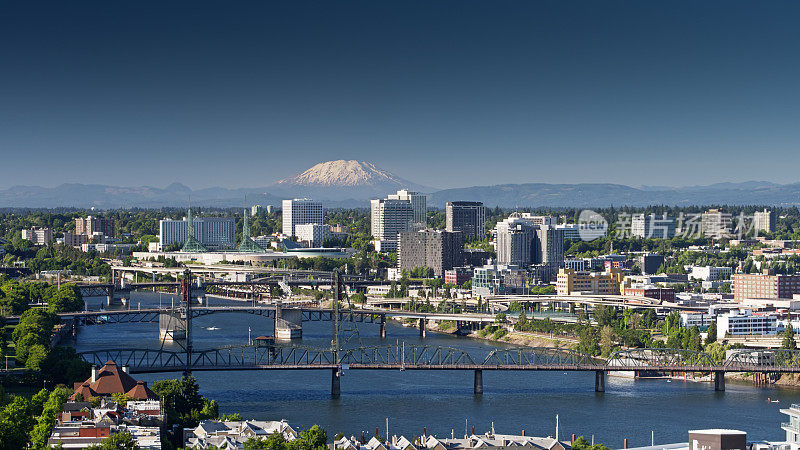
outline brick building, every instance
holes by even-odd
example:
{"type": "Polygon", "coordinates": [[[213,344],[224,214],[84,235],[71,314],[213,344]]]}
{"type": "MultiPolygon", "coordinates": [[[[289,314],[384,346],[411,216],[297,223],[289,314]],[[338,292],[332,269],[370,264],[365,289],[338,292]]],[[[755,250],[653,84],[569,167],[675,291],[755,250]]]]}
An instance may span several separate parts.
{"type": "Polygon", "coordinates": [[[741,302],[746,299],[791,299],[794,294],[800,294],[800,274],[786,275],[780,274],[776,274],[771,270],[765,270],[760,274],[733,274],[733,285],[734,301],[741,302]]]}

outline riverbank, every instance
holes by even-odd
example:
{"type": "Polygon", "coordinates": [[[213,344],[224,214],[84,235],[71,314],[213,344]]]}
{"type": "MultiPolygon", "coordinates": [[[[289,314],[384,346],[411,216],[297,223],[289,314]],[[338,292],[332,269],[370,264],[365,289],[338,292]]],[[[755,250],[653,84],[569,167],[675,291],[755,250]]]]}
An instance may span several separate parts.
{"type": "MultiPolygon", "coordinates": [[[[511,330],[496,339],[492,333],[482,337],[478,331],[472,331],[468,334],[463,335],[458,333],[454,323],[447,321],[435,323],[428,323],[426,327],[426,332],[430,332],[453,335],[457,335],[478,340],[502,343],[527,347],[532,347],[562,349],[573,349],[578,343],[578,339],[564,336],[554,336],[542,333],[522,332],[511,330]]],[[[418,321],[409,322],[405,322],[401,319],[393,319],[408,327],[418,328],[418,321]]]]}

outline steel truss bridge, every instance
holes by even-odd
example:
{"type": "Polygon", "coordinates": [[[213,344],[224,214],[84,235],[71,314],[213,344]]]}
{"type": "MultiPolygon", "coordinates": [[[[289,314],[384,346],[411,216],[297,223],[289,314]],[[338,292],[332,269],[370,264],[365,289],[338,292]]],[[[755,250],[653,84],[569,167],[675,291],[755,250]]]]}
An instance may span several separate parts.
{"type": "MultiPolygon", "coordinates": [[[[607,372],[664,373],[696,372],[712,374],[716,390],[723,391],[725,387],[724,374],[730,372],[762,374],[800,373],[800,350],[744,350],[731,354],[723,360],[715,360],[705,353],[676,349],[635,349],[616,352],[607,359],[599,359],[576,351],[550,348],[511,348],[494,350],[482,358],[456,348],[421,345],[398,345],[362,346],[355,322],[380,322],[383,331],[387,314],[418,319],[422,322],[428,318],[463,321],[468,318],[462,315],[426,314],[384,311],[340,310],[339,305],[343,298],[344,283],[339,272],[333,272],[334,309],[300,309],[303,320],[331,320],[334,328],[331,349],[326,349],[258,342],[254,345],[198,350],[192,349],[191,322],[193,318],[220,312],[242,312],[276,318],[276,308],[252,307],[193,307],[190,296],[193,289],[188,271],[180,284],[182,299],[180,311],[186,323],[186,340],[182,350],[148,349],[111,349],[82,352],[79,357],[92,364],[102,365],[111,360],[132,373],[174,372],[256,370],[297,370],[326,369],[331,371],[331,396],[340,396],[340,378],[344,370],[472,370],[474,374],[474,394],[483,394],[483,370],[582,371],[595,372],[595,391],[605,392],[605,380],[607,372]]],[[[173,309],[72,313],[69,317],[79,324],[155,322],[165,313],[176,313],[173,309]]],[[[474,320],[485,320],[477,315],[474,320]]]]}
{"type": "Polygon", "coordinates": [[[483,393],[482,374],[484,370],[547,371],[576,371],[595,372],[595,391],[605,392],[605,376],[609,372],[662,373],[707,373],[713,375],[716,390],[725,390],[724,374],[729,372],[770,374],[800,373],[800,350],[742,350],[721,361],[714,361],[709,354],[679,349],[638,349],[618,351],[605,360],[575,351],[549,348],[513,348],[493,350],[482,358],[456,348],[436,346],[403,344],[361,347],[340,350],[312,348],[300,346],[260,345],[234,346],[189,352],[180,351],[143,349],[112,349],[83,352],[78,355],[90,364],[101,365],[112,360],[134,373],[258,370],[316,370],[327,369],[332,371],[332,394],[338,397],[340,376],[343,370],[474,370],[474,393],[483,393]]]}

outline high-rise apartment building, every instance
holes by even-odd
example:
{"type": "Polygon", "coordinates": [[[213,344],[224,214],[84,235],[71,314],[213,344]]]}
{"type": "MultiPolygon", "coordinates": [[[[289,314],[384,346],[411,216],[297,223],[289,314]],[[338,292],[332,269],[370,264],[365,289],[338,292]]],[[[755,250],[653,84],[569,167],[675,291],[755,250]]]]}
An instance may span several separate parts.
{"type": "Polygon", "coordinates": [[[542,225],[537,227],[536,234],[536,247],[538,251],[536,252],[537,258],[534,262],[544,264],[556,268],[564,262],[564,244],[563,231],[557,228],[553,225],[542,225]]]}
{"type": "MultiPolygon", "coordinates": [[[[235,219],[231,217],[201,217],[197,218],[193,218],[194,228],[194,238],[201,244],[210,249],[223,249],[234,248],[236,244],[235,239],[235,219]]],[[[185,217],[181,220],[164,219],[159,221],[159,244],[162,249],[167,247],[175,243],[185,243],[187,239],[188,225],[188,219],[185,217]]]]}
{"type": "Polygon", "coordinates": [[[452,232],[462,232],[465,240],[476,239],[482,239],[485,234],[485,208],[482,202],[456,201],[446,203],[446,230],[452,232]]]}
{"type": "Polygon", "coordinates": [[[730,236],[730,230],[732,222],[731,214],[723,212],[718,209],[709,209],[701,215],[701,231],[704,236],[716,239],[726,238],[730,236]]]}
{"type": "Polygon", "coordinates": [[[403,200],[411,203],[413,216],[412,221],[413,230],[417,231],[427,228],[427,199],[426,195],[415,192],[411,192],[405,189],[399,191],[395,194],[390,194],[387,198],[391,200],[403,200]]]}
{"type": "Polygon", "coordinates": [[[536,226],[528,220],[515,213],[503,221],[498,223],[496,227],[496,240],[497,262],[500,265],[527,265],[533,263],[535,259],[534,255],[536,238],[536,226]]]}
{"type": "Polygon", "coordinates": [[[775,230],[775,224],[776,220],[775,216],[775,212],[765,209],[762,211],[758,211],[754,213],[753,222],[753,228],[756,232],[760,231],[771,232],[775,230]]]}
{"type": "Polygon", "coordinates": [[[282,205],[282,233],[289,236],[296,236],[296,225],[301,224],[323,224],[323,209],[322,202],[304,198],[303,199],[283,200],[282,205]]]}
{"type": "Polygon", "coordinates": [[[49,228],[33,227],[29,229],[25,229],[21,230],[21,235],[22,239],[27,240],[31,242],[35,245],[49,245],[53,240],[53,230],[49,228]]]}
{"type": "Polygon", "coordinates": [[[463,252],[463,233],[428,229],[420,231],[399,232],[398,253],[398,269],[403,270],[412,270],[418,267],[428,267],[432,269],[435,276],[443,276],[445,271],[461,265],[464,259],[463,252]]]}
{"type": "Polygon", "coordinates": [[[375,247],[376,251],[392,251],[397,250],[398,234],[407,231],[413,231],[413,208],[411,202],[407,200],[387,199],[376,199],[371,201],[371,233],[374,239],[373,243],[375,247]]]}
{"type": "Polygon", "coordinates": [[[631,236],[648,239],[672,239],[675,235],[675,220],[665,214],[659,217],[654,214],[632,214],[631,221],[631,236]]]}
{"type": "Polygon", "coordinates": [[[105,236],[110,237],[114,237],[114,220],[92,216],[91,215],[84,218],[75,218],[76,228],[75,234],[92,236],[96,233],[101,233],[105,236]]]}
{"type": "Polygon", "coordinates": [[[741,273],[733,274],[733,290],[735,302],[741,302],[747,299],[792,299],[794,294],[800,294],[800,275],[796,274],[790,275],[776,274],[771,270],[765,270],[760,274],[745,274],[741,273]]]}
{"type": "Polygon", "coordinates": [[[497,261],[499,265],[526,265],[535,263],[544,264],[556,268],[564,261],[563,231],[554,225],[536,225],[529,219],[515,213],[505,220],[496,225],[496,239],[497,261]]]}
{"type": "Polygon", "coordinates": [[[67,232],[64,232],[63,237],[63,242],[65,246],[75,247],[79,247],[83,244],[89,243],[90,236],[85,234],[79,234],[67,232]]]}

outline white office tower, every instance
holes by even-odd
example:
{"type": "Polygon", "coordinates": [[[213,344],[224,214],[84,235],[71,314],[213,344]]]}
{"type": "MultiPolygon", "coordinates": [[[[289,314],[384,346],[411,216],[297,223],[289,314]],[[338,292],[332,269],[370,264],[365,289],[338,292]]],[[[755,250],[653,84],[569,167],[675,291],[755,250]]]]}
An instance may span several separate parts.
{"type": "Polygon", "coordinates": [[[413,224],[413,230],[418,231],[427,228],[427,208],[426,195],[415,192],[411,192],[405,189],[399,191],[395,194],[390,194],[387,199],[394,200],[402,200],[410,202],[413,210],[413,216],[412,220],[413,224]]]}
{"type": "Polygon", "coordinates": [[[524,265],[531,264],[534,260],[535,243],[537,227],[532,222],[527,219],[522,218],[519,214],[515,213],[503,221],[498,223],[496,227],[496,238],[497,262],[501,265],[524,265]]]}
{"type": "Polygon", "coordinates": [[[282,205],[282,233],[288,236],[296,236],[296,226],[300,224],[323,224],[323,209],[322,202],[304,198],[302,199],[283,200],[282,205]]]}
{"type": "Polygon", "coordinates": [[[405,231],[413,231],[413,209],[412,204],[409,200],[387,199],[371,200],[371,233],[374,239],[373,243],[376,251],[388,252],[397,250],[398,234],[405,231]]]}

